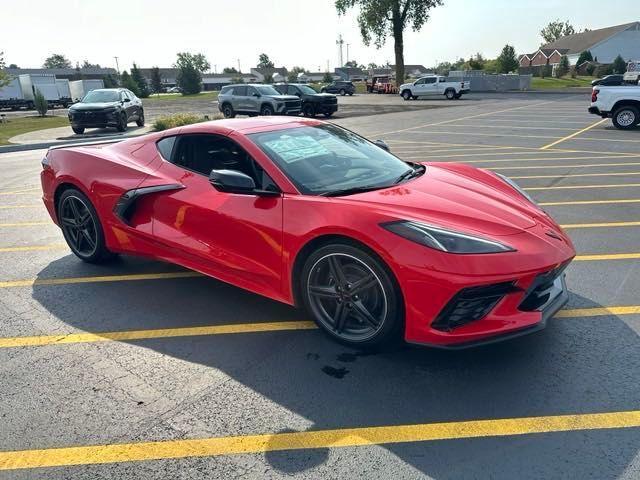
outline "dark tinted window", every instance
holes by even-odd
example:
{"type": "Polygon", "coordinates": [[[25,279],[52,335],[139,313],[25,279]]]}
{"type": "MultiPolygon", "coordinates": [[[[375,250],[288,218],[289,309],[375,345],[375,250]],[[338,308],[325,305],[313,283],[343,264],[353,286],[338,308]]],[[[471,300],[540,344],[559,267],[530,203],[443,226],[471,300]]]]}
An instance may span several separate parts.
{"type": "Polygon", "coordinates": [[[287,90],[287,94],[292,95],[298,95],[299,93],[299,89],[295,86],[289,85],[287,90]]]}
{"type": "Polygon", "coordinates": [[[287,89],[287,85],[275,85],[274,87],[279,93],[284,94],[286,93],[287,89]]]}
{"type": "Polygon", "coordinates": [[[252,86],[248,86],[247,88],[246,86],[247,91],[246,95],[251,96],[257,95],[258,92],[257,92],[256,88],[252,86]]]}
{"type": "MultiPolygon", "coordinates": [[[[188,135],[176,136],[177,140],[171,156],[170,161],[174,164],[208,177],[212,170],[226,169],[239,171],[252,177],[258,189],[273,190],[278,190],[275,184],[258,163],[239,146],[227,138],[214,135],[200,134],[202,135],[188,135]]],[[[160,149],[160,144],[164,139],[157,145],[160,149]]]]}
{"type": "Polygon", "coordinates": [[[435,77],[428,77],[430,78],[425,78],[425,84],[432,84],[436,83],[437,78],[435,77]]]}
{"type": "Polygon", "coordinates": [[[446,82],[446,78],[443,77],[439,79],[440,84],[441,83],[445,83],[446,82]]]}
{"type": "Polygon", "coordinates": [[[231,86],[223,86],[220,93],[223,94],[231,94],[233,91],[233,87],[231,86]]]}
{"type": "Polygon", "coordinates": [[[233,95],[244,96],[248,95],[247,94],[247,87],[245,86],[235,86],[233,90],[233,95]]]}
{"type": "Polygon", "coordinates": [[[175,143],[176,137],[174,136],[164,138],[157,142],[157,147],[162,157],[167,160],[170,160],[172,152],[175,143]]]}

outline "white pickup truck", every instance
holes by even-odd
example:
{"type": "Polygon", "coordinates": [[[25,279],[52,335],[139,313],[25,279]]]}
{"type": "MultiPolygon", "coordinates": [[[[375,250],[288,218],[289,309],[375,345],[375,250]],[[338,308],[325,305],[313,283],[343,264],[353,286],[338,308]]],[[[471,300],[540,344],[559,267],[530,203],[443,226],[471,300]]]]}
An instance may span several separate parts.
{"type": "Polygon", "coordinates": [[[458,81],[450,81],[447,77],[434,75],[428,75],[420,78],[412,83],[400,85],[399,92],[404,100],[416,99],[421,96],[444,95],[448,100],[458,99],[464,94],[470,92],[470,82],[458,81]]]}
{"type": "Polygon", "coordinates": [[[597,86],[592,89],[591,104],[588,110],[590,113],[601,116],[603,118],[612,118],[613,125],[620,129],[631,129],[640,125],[640,86],[625,85],[621,86],[597,86]]]}

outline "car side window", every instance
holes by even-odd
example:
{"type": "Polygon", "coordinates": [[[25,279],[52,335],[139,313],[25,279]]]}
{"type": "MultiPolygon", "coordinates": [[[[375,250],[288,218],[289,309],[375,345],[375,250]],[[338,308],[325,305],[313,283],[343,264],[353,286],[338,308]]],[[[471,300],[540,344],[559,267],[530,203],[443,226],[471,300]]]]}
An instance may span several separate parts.
{"type": "Polygon", "coordinates": [[[287,85],[275,85],[274,87],[280,94],[284,94],[286,93],[287,85]]]}
{"type": "Polygon", "coordinates": [[[121,91],[120,94],[120,100],[123,101],[127,98],[128,98],[125,92],[123,91],[121,91]]]}
{"type": "Polygon", "coordinates": [[[446,81],[447,80],[443,77],[441,78],[439,78],[439,82],[441,83],[445,83],[446,81]]]}
{"type": "Polygon", "coordinates": [[[256,95],[258,93],[256,88],[252,86],[249,86],[245,88],[247,89],[246,95],[251,97],[252,96],[256,95]]]}
{"type": "Polygon", "coordinates": [[[298,95],[299,93],[299,91],[297,87],[289,85],[287,90],[287,94],[292,95],[298,95]]]}
{"type": "Polygon", "coordinates": [[[425,84],[431,84],[436,83],[437,78],[433,77],[429,78],[425,78],[425,84]]]}
{"type": "Polygon", "coordinates": [[[166,137],[157,142],[157,146],[158,150],[161,155],[165,160],[170,161],[171,159],[173,148],[175,144],[176,138],[175,136],[169,136],[171,137],[166,137]]]}
{"type": "Polygon", "coordinates": [[[168,143],[161,145],[166,139],[161,140],[158,144],[158,148],[165,159],[169,159],[170,162],[181,167],[208,177],[212,170],[226,169],[239,171],[253,178],[257,188],[267,190],[278,191],[277,186],[256,161],[242,148],[233,141],[225,137],[207,134],[195,134],[193,135],[180,135],[173,137],[176,143],[172,146],[170,157],[165,157],[161,149],[170,147],[168,143]]]}
{"type": "Polygon", "coordinates": [[[423,78],[420,79],[415,82],[415,85],[420,85],[425,83],[425,79],[423,78]]]}
{"type": "Polygon", "coordinates": [[[246,96],[247,94],[247,87],[245,86],[235,86],[233,90],[233,95],[240,96],[246,96]]]}

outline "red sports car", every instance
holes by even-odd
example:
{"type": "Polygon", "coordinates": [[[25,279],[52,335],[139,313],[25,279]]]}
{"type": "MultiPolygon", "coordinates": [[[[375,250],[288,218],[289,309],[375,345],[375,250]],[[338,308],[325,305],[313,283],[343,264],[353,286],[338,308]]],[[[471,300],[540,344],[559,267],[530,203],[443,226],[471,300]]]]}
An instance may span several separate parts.
{"type": "Polygon", "coordinates": [[[305,307],[320,327],[335,339],[354,346],[376,346],[401,337],[412,343],[454,348],[505,339],[538,330],[568,300],[563,271],[575,254],[572,242],[559,226],[512,181],[489,171],[452,163],[410,163],[393,156],[383,142],[373,143],[346,129],[322,121],[277,117],[213,121],[112,143],[50,149],[42,163],[43,200],[53,220],[59,225],[70,248],[82,261],[102,262],[119,253],[145,255],[172,262],[279,301],[305,307]]]}

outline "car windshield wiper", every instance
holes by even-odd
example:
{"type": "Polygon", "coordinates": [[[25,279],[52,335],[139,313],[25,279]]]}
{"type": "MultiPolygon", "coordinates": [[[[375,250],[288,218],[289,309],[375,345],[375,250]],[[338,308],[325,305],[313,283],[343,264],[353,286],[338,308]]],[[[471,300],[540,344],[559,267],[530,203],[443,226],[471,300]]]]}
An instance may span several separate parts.
{"type": "Polygon", "coordinates": [[[364,186],[360,187],[356,187],[341,189],[332,190],[321,193],[318,195],[327,197],[338,196],[343,196],[371,191],[378,190],[382,188],[387,188],[384,186],[364,186]]]}
{"type": "Polygon", "coordinates": [[[405,180],[421,174],[427,169],[424,165],[416,164],[411,163],[410,166],[411,168],[402,174],[394,181],[393,185],[400,183],[405,180]]]}

